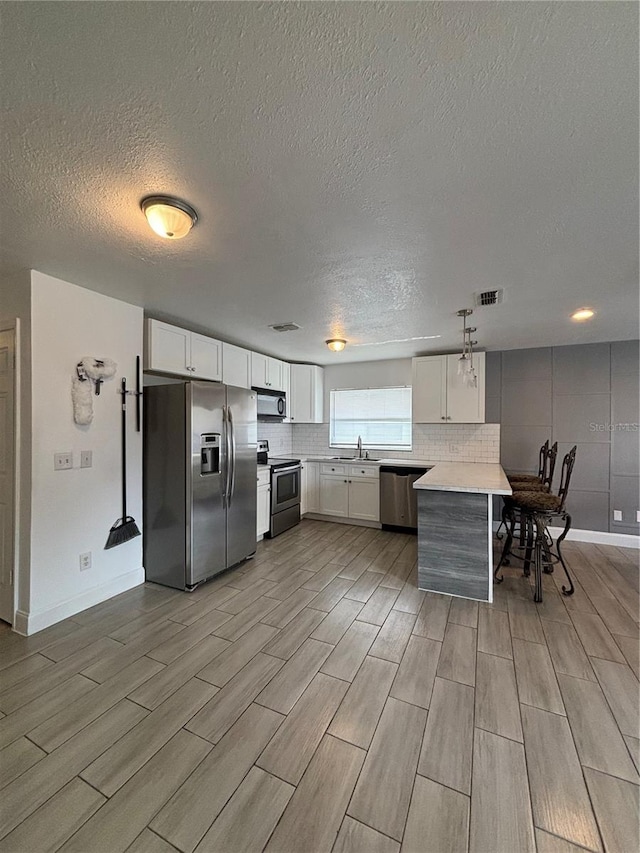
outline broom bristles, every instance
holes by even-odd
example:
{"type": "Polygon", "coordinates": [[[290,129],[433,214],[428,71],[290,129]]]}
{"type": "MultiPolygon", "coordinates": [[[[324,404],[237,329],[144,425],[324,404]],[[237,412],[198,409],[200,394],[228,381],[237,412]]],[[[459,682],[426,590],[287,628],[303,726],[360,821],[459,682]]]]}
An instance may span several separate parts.
{"type": "Polygon", "coordinates": [[[124,543],[136,537],[141,535],[136,523],[132,517],[128,516],[117,520],[110,530],[107,541],[105,545],[105,550],[124,543]]]}

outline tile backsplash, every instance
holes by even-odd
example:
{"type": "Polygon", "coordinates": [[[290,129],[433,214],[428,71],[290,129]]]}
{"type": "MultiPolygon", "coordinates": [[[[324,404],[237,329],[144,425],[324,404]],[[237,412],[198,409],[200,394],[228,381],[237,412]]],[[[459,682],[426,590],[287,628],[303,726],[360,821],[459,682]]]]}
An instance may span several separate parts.
{"type": "Polygon", "coordinates": [[[272,456],[289,456],[293,453],[292,444],[292,433],[293,425],[289,423],[276,423],[258,422],[257,429],[257,436],[259,440],[269,440],[269,454],[272,456]]]}
{"type": "MultiPolygon", "coordinates": [[[[500,424],[413,424],[413,448],[412,452],[392,451],[373,451],[371,455],[408,460],[412,458],[429,461],[500,462],[500,424]]],[[[291,445],[282,453],[292,453],[296,456],[304,457],[314,455],[336,455],[343,451],[329,447],[329,424],[294,424],[291,433],[291,445]]],[[[278,429],[292,425],[269,425],[278,429]]]]}

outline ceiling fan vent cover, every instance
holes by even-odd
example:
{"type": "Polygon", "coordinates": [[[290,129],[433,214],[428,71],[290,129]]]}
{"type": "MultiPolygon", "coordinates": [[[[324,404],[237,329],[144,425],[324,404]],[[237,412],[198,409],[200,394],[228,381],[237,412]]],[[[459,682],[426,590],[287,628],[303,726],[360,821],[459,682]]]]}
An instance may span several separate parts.
{"type": "Polygon", "coordinates": [[[278,324],[274,324],[270,326],[274,331],[279,332],[286,332],[298,330],[300,329],[300,326],[292,322],[288,322],[286,323],[278,324]]]}
{"type": "Polygon", "coordinates": [[[482,307],[497,305],[503,302],[504,294],[504,289],[496,289],[494,290],[489,290],[475,293],[474,296],[475,305],[482,307]]]}

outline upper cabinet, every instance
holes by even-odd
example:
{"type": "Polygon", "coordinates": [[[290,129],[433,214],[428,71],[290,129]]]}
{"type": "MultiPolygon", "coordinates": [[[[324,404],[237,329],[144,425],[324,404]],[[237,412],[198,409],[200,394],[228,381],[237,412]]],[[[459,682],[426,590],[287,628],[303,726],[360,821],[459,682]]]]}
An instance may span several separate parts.
{"type": "Polygon", "coordinates": [[[317,365],[305,364],[291,364],[289,419],[294,423],[323,423],[323,369],[317,365]]]}
{"type": "Polygon", "coordinates": [[[251,359],[252,355],[251,351],[234,345],[223,342],[222,346],[223,362],[223,382],[226,384],[247,389],[251,388],[251,359]]]}
{"type": "Polygon", "coordinates": [[[284,391],[284,363],[277,359],[259,353],[251,352],[251,385],[254,387],[280,391],[284,391]]]}
{"type": "Polygon", "coordinates": [[[195,378],[217,381],[222,381],[222,342],[157,320],[148,319],[147,324],[147,332],[145,369],[195,378]]]}
{"type": "Polygon", "coordinates": [[[417,423],[485,423],[485,353],[474,353],[473,358],[474,366],[477,376],[477,387],[471,388],[465,386],[462,377],[458,375],[458,354],[421,357],[412,359],[412,389],[413,421],[417,423]]]}

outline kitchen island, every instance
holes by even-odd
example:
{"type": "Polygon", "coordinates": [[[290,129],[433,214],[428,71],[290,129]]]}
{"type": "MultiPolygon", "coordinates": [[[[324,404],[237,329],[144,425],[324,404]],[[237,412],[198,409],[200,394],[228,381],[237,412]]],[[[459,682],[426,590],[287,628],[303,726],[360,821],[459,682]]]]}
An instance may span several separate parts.
{"type": "Polygon", "coordinates": [[[495,463],[440,462],[413,484],[417,493],[418,515],[418,588],[488,602],[493,600],[492,509],[492,495],[511,495],[512,491],[501,465],[495,463]]]}

